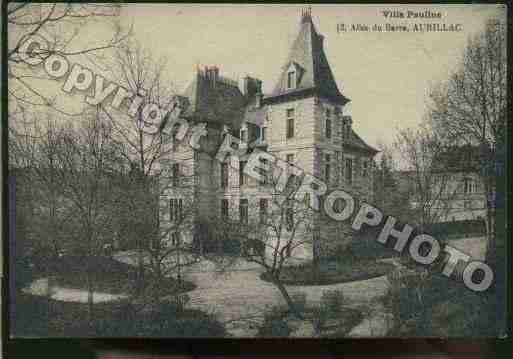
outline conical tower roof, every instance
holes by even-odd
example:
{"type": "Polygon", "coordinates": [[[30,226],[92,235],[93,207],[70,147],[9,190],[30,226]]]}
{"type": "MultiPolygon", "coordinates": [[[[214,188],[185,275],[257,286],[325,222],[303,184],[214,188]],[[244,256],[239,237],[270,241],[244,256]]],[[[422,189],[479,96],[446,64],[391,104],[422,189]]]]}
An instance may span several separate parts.
{"type": "Polygon", "coordinates": [[[336,83],[323,48],[323,36],[317,33],[314,25],[312,21],[310,10],[303,10],[301,19],[299,32],[290,50],[289,55],[284,65],[279,79],[270,97],[277,97],[309,90],[342,105],[350,101],[340,91],[336,83]],[[297,78],[295,88],[288,88],[288,74],[292,68],[297,72],[297,78]]]}

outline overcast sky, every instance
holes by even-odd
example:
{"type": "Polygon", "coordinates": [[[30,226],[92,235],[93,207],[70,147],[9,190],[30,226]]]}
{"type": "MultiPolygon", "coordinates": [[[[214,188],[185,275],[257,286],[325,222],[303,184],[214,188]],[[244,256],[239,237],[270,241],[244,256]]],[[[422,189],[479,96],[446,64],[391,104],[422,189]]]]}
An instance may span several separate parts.
{"type": "MultiPolygon", "coordinates": [[[[424,112],[426,92],[431,85],[445,78],[458,62],[468,36],[481,29],[486,19],[504,13],[501,7],[484,5],[420,6],[405,5],[391,6],[379,6],[317,5],[312,7],[312,15],[317,31],[325,36],[325,51],[337,82],[344,94],[352,100],[348,109],[352,115],[356,130],[372,145],[377,145],[381,142],[389,143],[393,137],[396,127],[413,126],[419,122],[424,112]],[[391,24],[438,22],[463,24],[463,31],[439,33],[406,33],[350,32],[342,34],[337,34],[337,23],[354,24],[387,23],[391,24]],[[442,12],[442,19],[427,20],[393,19],[385,20],[382,10],[423,11],[442,12]]],[[[265,93],[272,90],[293,40],[298,31],[301,6],[269,5],[155,5],[127,4],[124,13],[127,22],[133,22],[136,35],[156,56],[166,58],[170,77],[178,89],[183,89],[193,76],[196,63],[203,65],[218,65],[222,75],[236,79],[247,74],[262,79],[265,93]]]]}

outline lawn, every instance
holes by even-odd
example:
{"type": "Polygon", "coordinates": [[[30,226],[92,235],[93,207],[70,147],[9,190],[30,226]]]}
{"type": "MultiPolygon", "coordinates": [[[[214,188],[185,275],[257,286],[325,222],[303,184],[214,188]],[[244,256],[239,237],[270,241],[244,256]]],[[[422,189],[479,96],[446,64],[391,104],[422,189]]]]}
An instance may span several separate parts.
{"type": "Polygon", "coordinates": [[[359,310],[351,308],[344,307],[334,317],[324,321],[320,326],[320,333],[321,337],[332,338],[339,338],[346,337],[353,328],[362,322],[364,315],[359,310]]]}
{"type": "Polygon", "coordinates": [[[391,291],[383,298],[385,306],[393,312],[397,320],[389,335],[394,336],[425,336],[448,337],[477,337],[496,336],[498,332],[497,324],[494,317],[496,313],[496,295],[493,288],[489,292],[476,293],[465,287],[463,283],[446,277],[439,273],[434,273],[424,279],[414,276],[402,278],[400,283],[392,279],[391,286],[391,291]]]}
{"type": "Polygon", "coordinates": [[[206,313],[196,309],[185,309],[180,310],[172,303],[163,303],[159,306],[137,312],[133,310],[134,306],[127,300],[123,300],[110,303],[102,303],[94,304],[92,325],[89,326],[88,304],[56,301],[23,293],[17,293],[10,324],[12,336],[19,337],[123,337],[146,336],[173,337],[225,336],[226,332],[223,325],[206,313]]]}
{"type": "MultiPolygon", "coordinates": [[[[288,266],[283,268],[280,278],[283,284],[288,285],[326,285],[349,282],[364,280],[382,276],[387,274],[395,268],[394,264],[380,262],[375,260],[367,259],[348,259],[344,261],[330,261],[316,266],[311,262],[294,266],[288,266]]],[[[272,281],[266,272],[260,276],[263,281],[272,281]]]]}
{"type": "MultiPolygon", "coordinates": [[[[318,325],[319,329],[318,336],[326,338],[337,338],[346,337],[351,330],[363,320],[363,314],[359,311],[355,309],[346,307],[342,309],[335,315],[331,315],[329,319],[325,318],[319,318],[324,314],[320,314],[319,308],[309,307],[303,309],[302,312],[306,322],[312,323],[312,330],[314,325],[318,325]]],[[[265,316],[264,321],[257,334],[260,337],[270,338],[283,337],[289,337],[293,331],[298,329],[302,322],[296,318],[286,309],[279,310],[276,308],[265,316]]],[[[310,337],[316,335],[313,333],[303,333],[310,337]]]]}
{"type": "Polygon", "coordinates": [[[328,290],[323,292],[320,302],[316,305],[306,304],[306,296],[302,294],[293,295],[292,298],[296,311],[302,315],[303,319],[299,319],[291,310],[289,307],[280,305],[272,307],[265,313],[263,324],[259,329],[258,336],[263,337],[285,337],[289,336],[302,337],[308,337],[317,336],[329,338],[345,337],[356,326],[365,318],[360,308],[349,307],[349,302],[341,290],[328,290]]]}
{"type": "MultiPolygon", "coordinates": [[[[136,267],[105,257],[95,257],[88,259],[84,257],[70,256],[66,256],[53,263],[52,267],[44,276],[51,275],[55,284],[66,288],[88,290],[86,269],[88,262],[91,268],[90,274],[93,281],[94,291],[116,294],[131,293],[135,288],[138,275],[136,267]]],[[[193,283],[185,281],[178,281],[172,278],[166,278],[160,281],[159,287],[165,292],[176,293],[175,288],[180,287],[179,292],[186,292],[196,288],[193,283]]],[[[147,284],[152,282],[151,273],[146,273],[143,282],[147,284]]]]}

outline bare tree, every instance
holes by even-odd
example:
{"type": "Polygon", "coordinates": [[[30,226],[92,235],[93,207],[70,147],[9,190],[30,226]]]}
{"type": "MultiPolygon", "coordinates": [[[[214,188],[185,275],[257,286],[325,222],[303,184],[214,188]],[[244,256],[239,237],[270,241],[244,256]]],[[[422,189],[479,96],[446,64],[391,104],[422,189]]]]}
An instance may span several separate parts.
{"type": "Polygon", "coordinates": [[[373,168],[374,172],[374,180],[373,185],[374,201],[380,208],[383,212],[398,218],[405,218],[409,212],[410,192],[408,187],[405,183],[404,179],[398,166],[398,161],[397,156],[392,146],[381,145],[380,151],[381,155],[379,160],[373,168]]]}
{"type": "Polygon", "coordinates": [[[69,218],[71,214],[61,200],[59,184],[55,177],[56,167],[57,136],[61,131],[59,122],[64,115],[83,115],[83,111],[74,114],[57,104],[57,96],[50,91],[48,85],[54,81],[39,67],[30,65],[22,60],[27,55],[37,56],[44,60],[53,54],[69,57],[81,57],[86,61],[92,62],[103,51],[116,46],[126,35],[121,29],[117,21],[121,9],[120,5],[48,3],[17,3],[13,2],[6,5],[6,18],[8,33],[8,44],[6,60],[8,72],[9,129],[10,169],[20,169],[38,203],[37,214],[31,223],[38,231],[30,231],[41,239],[40,244],[52,243],[53,256],[58,256],[65,245],[64,227],[69,226],[69,218]],[[85,30],[95,25],[112,27],[110,36],[98,41],[83,37],[85,30]],[[23,52],[30,50],[23,48],[24,42],[33,36],[43,38],[48,44],[47,48],[32,51],[28,54],[23,52]]]}
{"type": "Polygon", "coordinates": [[[495,231],[495,220],[496,214],[494,201],[497,185],[496,176],[494,165],[498,151],[504,151],[506,128],[507,80],[506,25],[503,21],[493,19],[488,22],[483,32],[470,39],[463,54],[463,59],[459,69],[455,71],[449,79],[434,89],[431,94],[430,120],[436,132],[448,143],[459,143],[463,142],[478,146],[480,150],[480,175],[487,198],[486,233],[488,246],[488,256],[491,262],[495,261],[496,250],[495,231]]]}
{"type": "Polygon", "coordinates": [[[164,76],[166,72],[164,61],[155,61],[152,55],[139,43],[130,37],[116,49],[111,73],[118,83],[141,98],[141,104],[136,110],[126,114],[107,107],[101,108],[111,123],[113,130],[114,140],[124,145],[126,158],[137,168],[143,180],[159,176],[162,167],[160,165],[168,159],[174,148],[174,139],[170,122],[179,117],[180,113],[186,108],[187,104],[183,99],[175,95],[173,88],[164,76]],[[154,105],[160,109],[145,115],[143,110],[146,105],[154,105]]]}
{"type": "MultiPolygon", "coordinates": [[[[130,37],[116,49],[112,69],[112,75],[122,86],[141,97],[141,105],[136,111],[126,114],[104,107],[102,109],[113,129],[113,140],[123,147],[126,160],[130,162],[132,167],[131,184],[135,194],[124,199],[131,215],[138,219],[133,223],[133,234],[136,238],[137,257],[140,279],[144,279],[146,267],[151,273],[151,278],[155,279],[154,287],[159,288],[161,277],[174,274],[180,282],[180,269],[184,266],[196,262],[198,257],[193,256],[190,246],[182,241],[175,239],[192,226],[191,221],[194,214],[194,203],[186,198],[181,203],[180,216],[168,222],[163,230],[160,215],[169,213],[165,209],[159,213],[160,202],[174,186],[174,182],[179,181],[186,182],[192,175],[172,173],[170,162],[177,144],[173,125],[187,105],[186,101],[176,96],[171,85],[165,76],[165,61],[155,61],[152,55],[139,43],[130,37]],[[146,105],[156,106],[155,111],[148,115],[143,112],[146,105]],[[145,255],[150,259],[145,262],[145,255]],[[180,259],[180,253],[185,255],[180,259]]],[[[157,290],[155,298],[160,296],[157,290]]]]}
{"type": "MultiPolygon", "coordinates": [[[[236,259],[242,259],[248,262],[257,264],[264,269],[264,275],[277,287],[292,313],[300,319],[304,319],[303,314],[297,307],[283,282],[283,271],[284,267],[301,262],[294,254],[301,247],[305,246],[314,251],[315,244],[312,235],[314,211],[305,203],[309,202],[298,201],[299,182],[296,176],[289,180],[284,192],[276,193],[277,177],[268,175],[268,183],[265,187],[268,195],[262,197],[258,203],[250,207],[245,201],[239,205],[239,215],[237,220],[225,214],[215,220],[212,226],[214,240],[219,249],[215,260],[223,259],[227,253],[233,254],[236,259]],[[235,250],[231,250],[235,245],[235,250]]],[[[230,261],[222,263],[229,267],[230,261]]]]}
{"type": "Polygon", "coordinates": [[[100,117],[100,112],[96,110],[74,127],[70,125],[61,128],[56,135],[57,149],[55,156],[56,165],[54,169],[57,182],[60,186],[60,196],[68,203],[70,211],[74,214],[71,220],[75,228],[74,237],[74,244],[70,251],[74,254],[84,259],[86,281],[89,294],[88,300],[89,323],[92,327],[93,320],[94,264],[94,259],[104,255],[108,244],[112,242],[113,238],[112,234],[115,230],[115,223],[112,211],[122,194],[116,185],[120,173],[119,168],[121,159],[118,148],[111,140],[111,130],[100,117]]]}
{"type": "Polygon", "coordinates": [[[95,63],[95,56],[99,56],[103,51],[115,47],[130,33],[131,29],[123,30],[117,21],[122,5],[114,4],[86,4],[64,3],[12,3],[7,4],[8,47],[6,60],[8,69],[10,112],[11,116],[17,113],[21,107],[44,108],[53,110],[66,115],[79,115],[57,104],[56,97],[46,91],[41,84],[52,80],[42,71],[25,63],[22,58],[27,55],[37,56],[44,60],[52,55],[59,55],[67,57],[81,57],[90,63],[95,63]],[[83,39],[82,34],[92,25],[101,26],[106,25],[111,27],[112,36],[98,41],[91,42],[91,38],[83,39]],[[32,36],[38,36],[44,38],[48,43],[48,49],[40,49],[29,54],[22,53],[24,43],[32,36]]]}
{"type": "Polygon", "coordinates": [[[19,177],[24,179],[21,184],[26,191],[31,193],[30,205],[33,216],[30,221],[29,235],[33,240],[33,245],[39,248],[38,260],[48,263],[58,258],[65,249],[68,243],[68,237],[65,233],[69,232],[70,217],[74,214],[61,196],[61,184],[57,179],[59,140],[62,129],[55,119],[49,113],[43,113],[39,120],[35,120],[29,111],[21,111],[15,124],[10,126],[8,139],[9,147],[9,169],[17,172],[19,177]],[[43,259],[48,256],[47,260],[43,259]]]}
{"type": "Polygon", "coordinates": [[[411,204],[409,221],[419,226],[422,231],[443,220],[453,208],[458,190],[454,176],[453,168],[443,161],[447,153],[447,149],[427,126],[422,126],[417,130],[409,129],[401,130],[397,136],[395,145],[408,169],[403,174],[404,180],[412,192],[410,198],[411,204]]]}

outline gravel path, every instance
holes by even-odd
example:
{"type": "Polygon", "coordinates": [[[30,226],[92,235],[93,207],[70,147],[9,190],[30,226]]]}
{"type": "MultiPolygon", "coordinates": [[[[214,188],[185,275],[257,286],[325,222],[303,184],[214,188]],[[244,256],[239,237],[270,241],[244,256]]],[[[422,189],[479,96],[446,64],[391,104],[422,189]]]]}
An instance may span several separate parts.
{"type": "MultiPolygon", "coordinates": [[[[88,303],[89,293],[87,290],[74,289],[61,287],[52,285],[50,290],[51,294],[51,299],[58,301],[83,303],[88,303]]],[[[31,283],[29,287],[23,289],[23,292],[39,296],[48,296],[48,278],[40,278],[31,283]]],[[[117,295],[99,292],[93,292],[93,303],[100,303],[123,299],[128,297],[126,295],[118,294],[117,295]]]]}
{"type": "MultiPolygon", "coordinates": [[[[195,289],[187,293],[190,298],[189,305],[194,308],[215,314],[218,319],[225,324],[229,333],[237,337],[251,337],[256,335],[258,328],[262,321],[263,314],[270,306],[285,305],[285,301],[276,287],[270,283],[260,279],[261,268],[257,265],[245,262],[240,263],[228,272],[223,273],[216,271],[216,266],[212,263],[206,261],[188,268],[183,276],[197,285],[195,289]]],[[[349,336],[361,337],[382,336],[386,335],[389,316],[377,299],[386,293],[389,283],[385,276],[367,280],[324,286],[287,286],[288,292],[292,295],[296,293],[305,293],[307,304],[314,305],[320,301],[323,292],[327,290],[341,290],[352,307],[366,307],[365,319],[349,333],[349,336]]],[[[125,252],[114,255],[116,259],[128,264],[136,264],[136,255],[132,252],[125,252]]]]}
{"type": "MultiPolygon", "coordinates": [[[[187,277],[197,285],[196,289],[188,293],[191,299],[190,306],[210,312],[214,312],[219,320],[225,324],[230,334],[239,337],[254,336],[262,320],[262,316],[267,307],[286,304],[276,286],[259,279],[260,270],[245,270],[233,271],[225,275],[218,275],[214,273],[198,272],[190,273],[187,277]]],[[[385,277],[380,277],[369,280],[325,286],[288,286],[289,294],[304,293],[308,304],[313,305],[317,304],[325,290],[341,290],[344,295],[354,307],[364,306],[369,308],[364,321],[348,335],[353,336],[382,336],[386,334],[386,327],[389,316],[383,314],[384,308],[377,302],[377,298],[385,294],[389,284],[385,277]]]]}
{"type": "MultiPolygon", "coordinates": [[[[273,285],[260,279],[261,268],[257,265],[241,262],[228,272],[219,273],[213,263],[206,261],[187,269],[183,276],[198,286],[192,291],[188,292],[191,307],[215,314],[219,320],[225,324],[229,333],[237,337],[254,337],[262,321],[263,313],[271,306],[286,304],[277,288],[273,285]]],[[[386,293],[389,283],[385,276],[367,280],[324,286],[291,286],[287,288],[290,294],[302,293],[306,295],[306,300],[309,305],[318,304],[325,290],[341,290],[351,307],[366,308],[364,321],[351,330],[348,336],[355,337],[374,337],[385,336],[392,319],[378,299],[386,293]]],[[[469,255],[474,259],[484,259],[486,244],[484,236],[449,241],[451,245],[469,255]]],[[[83,290],[51,286],[51,298],[60,301],[88,303],[88,292],[83,290]]],[[[22,291],[35,295],[47,296],[48,291],[48,278],[40,278],[22,291]]],[[[127,298],[127,295],[95,292],[93,296],[94,304],[127,298]]],[[[118,261],[132,265],[136,264],[136,252],[131,251],[118,253],[113,257],[118,261]]]]}

